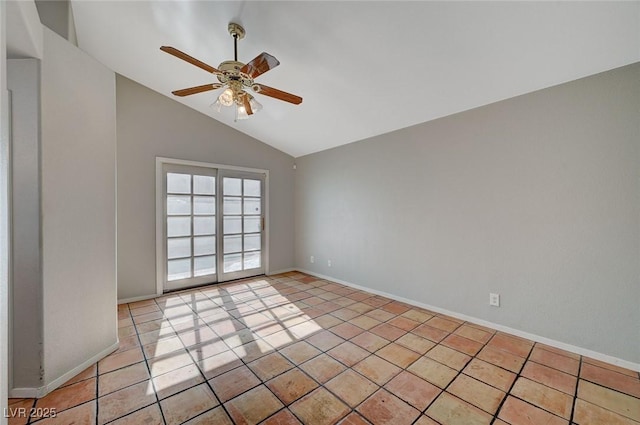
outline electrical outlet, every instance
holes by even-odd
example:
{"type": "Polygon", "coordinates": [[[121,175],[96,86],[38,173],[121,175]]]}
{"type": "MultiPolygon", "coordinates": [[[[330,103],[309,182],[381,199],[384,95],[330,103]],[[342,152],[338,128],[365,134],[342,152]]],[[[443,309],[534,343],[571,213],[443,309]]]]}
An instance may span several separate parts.
{"type": "Polygon", "coordinates": [[[500,305],[500,295],[495,293],[490,293],[489,301],[489,305],[492,306],[499,307],[500,305]]]}
{"type": "Polygon", "coordinates": [[[331,267],[332,265],[332,263],[330,259],[328,261],[328,267],[331,267]]]}
{"type": "Polygon", "coordinates": [[[310,256],[310,263],[315,263],[315,258],[312,254],[312,256],[310,256]]]}

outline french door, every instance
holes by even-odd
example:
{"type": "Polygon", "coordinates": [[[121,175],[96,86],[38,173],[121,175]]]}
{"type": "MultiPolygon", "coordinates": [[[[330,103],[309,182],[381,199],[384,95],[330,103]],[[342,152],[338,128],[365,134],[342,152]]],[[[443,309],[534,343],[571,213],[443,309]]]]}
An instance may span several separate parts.
{"type": "Polygon", "coordinates": [[[264,204],[265,174],[172,164],[163,164],[162,171],[163,216],[162,237],[162,260],[163,292],[262,274],[265,270],[264,204]]]}

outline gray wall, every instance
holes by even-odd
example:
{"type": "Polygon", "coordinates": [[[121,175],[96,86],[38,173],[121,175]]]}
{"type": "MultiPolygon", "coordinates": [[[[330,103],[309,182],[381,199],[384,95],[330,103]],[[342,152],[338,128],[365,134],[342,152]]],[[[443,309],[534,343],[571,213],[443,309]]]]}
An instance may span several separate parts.
{"type": "Polygon", "coordinates": [[[269,170],[270,236],[268,270],[275,271],[293,267],[293,158],[252,138],[172,100],[123,77],[117,76],[117,132],[118,214],[118,299],[124,299],[154,295],[156,290],[155,223],[155,157],[163,157],[269,170]]]}
{"type": "Polygon", "coordinates": [[[640,283],[640,64],[633,65],[298,159],[295,192],[296,225],[295,230],[296,266],[361,285],[640,364],[640,283]],[[488,306],[488,292],[500,293],[502,305],[498,308],[488,306]],[[315,255],[316,263],[310,264],[309,255],[315,255]]]}
{"type": "Polygon", "coordinates": [[[40,205],[40,62],[36,59],[9,59],[7,65],[7,74],[8,87],[11,91],[12,115],[12,161],[11,165],[13,194],[12,199],[12,276],[11,295],[13,308],[12,315],[12,354],[13,388],[36,388],[41,386],[42,346],[42,291],[40,205]]]}
{"type": "Polygon", "coordinates": [[[41,127],[42,247],[45,385],[50,384],[75,368],[107,350],[117,342],[115,214],[116,210],[116,193],[115,166],[116,150],[115,74],[50,30],[44,27],[44,51],[41,69],[41,93],[42,115],[41,127]]]}

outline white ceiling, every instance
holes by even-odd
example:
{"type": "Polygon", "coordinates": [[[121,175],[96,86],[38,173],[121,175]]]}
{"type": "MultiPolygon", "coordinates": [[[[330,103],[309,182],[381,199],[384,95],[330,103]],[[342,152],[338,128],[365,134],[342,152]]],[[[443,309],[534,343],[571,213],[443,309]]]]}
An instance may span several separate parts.
{"type": "Polygon", "coordinates": [[[374,136],[631,63],[640,61],[640,2],[380,2],[298,1],[294,2],[248,1],[72,1],[78,44],[84,50],[115,71],[253,137],[296,157],[374,136]],[[171,45],[215,67],[221,62],[233,58],[233,44],[226,25],[233,20],[246,28],[248,36],[239,42],[239,61],[247,62],[264,50],[281,60],[279,67],[259,77],[257,81],[304,97],[304,102],[297,106],[256,94],[264,109],[249,119],[235,123],[230,109],[221,114],[208,106],[216,99],[217,91],[177,99],[170,91],[215,81],[211,74],[158,50],[161,45],[171,45]]]}

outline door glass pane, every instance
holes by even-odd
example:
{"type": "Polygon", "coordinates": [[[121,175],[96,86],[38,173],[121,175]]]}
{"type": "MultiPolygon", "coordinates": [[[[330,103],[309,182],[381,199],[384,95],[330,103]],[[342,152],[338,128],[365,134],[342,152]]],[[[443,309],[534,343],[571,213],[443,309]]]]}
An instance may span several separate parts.
{"type": "Polygon", "coordinates": [[[223,210],[224,214],[242,214],[241,207],[241,202],[242,198],[230,197],[225,196],[224,201],[223,210]]]}
{"type": "Polygon", "coordinates": [[[242,217],[240,216],[223,216],[223,226],[224,234],[228,234],[241,233],[242,229],[241,223],[242,217]]]}
{"type": "Polygon", "coordinates": [[[185,215],[191,213],[191,197],[182,195],[167,195],[167,215],[185,215]]]}
{"type": "Polygon", "coordinates": [[[191,193],[191,175],[187,174],[167,173],[167,193],[191,193]]]}
{"type": "Polygon", "coordinates": [[[186,236],[191,236],[191,217],[167,217],[167,237],[186,236]]]}
{"type": "Polygon", "coordinates": [[[244,196],[257,196],[257,197],[261,196],[261,182],[260,180],[256,180],[244,179],[244,196]]]}
{"type": "Polygon", "coordinates": [[[241,190],[241,184],[242,180],[237,178],[231,178],[225,177],[223,180],[223,195],[231,195],[240,196],[242,195],[241,190]]]}
{"type": "Polygon", "coordinates": [[[250,269],[257,268],[261,267],[261,253],[262,252],[259,251],[255,252],[245,253],[244,258],[244,269],[250,269]]]}
{"type": "Polygon", "coordinates": [[[215,234],[215,217],[194,217],[194,235],[210,235],[215,234]]]}
{"type": "Polygon", "coordinates": [[[246,233],[259,232],[260,232],[261,228],[261,217],[257,217],[253,216],[254,217],[244,217],[244,230],[246,233]]]}
{"type": "Polygon", "coordinates": [[[170,260],[167,263],[167,268],[168,276],[167,278],[169,281],[187,278],[191,278],[191,258],[186,258],[188,259],[170,260]]]}
{"type": "Polygon", "coordinates": [[[191,256],[191,238],[172,238],[167,240],[167,254],[169,259],[171,259],[183,257],[187,257],[191,256]]]}
{"type": "Polygon", "coordinates": [[[194,175],[193,178],[193,187],[194,185],[193,193],[200,195],[215,195],[215,177],[194,175]]]}
{"type": "Polygon", "coordinates": [[[208,197],[202,196],[194,196],[194,215],[205,214],[215,214],[215,197],[209,196],[208,197]]]}
{"type": "Polygon", "coordinates": [[[242,254],[228,254],[224,256],[223,265],[225,274],[226,273],[242,270],[242,254]]]}
{"type": "Polygon", "coordinates": [[[259,234],[249,234],[244,236],[244,251],[253,251],[260,250],[261,248],[261,235],[259,234]]]}
{"type": "Polygon", "coordinates": [[[215,236],[203,236],[199,237],[194,237],[194,255],[202,255],[215,254],[216,250],[216,240],[215,236]]]}
{"type": "Polygon", "coordinates": [[[223,245],[224,253],[241,252],[242,250],[242,235],[236,235],[228,236],[224,235],[223,245]]]}
{"type": "Polygon", "coordinates": [[[244,214],[260,214],[261,212],[261,199],[259,198],[244,198],[244,214]]]}
{"type": "Polygon", "coordinates": [[[203,257],[194,257],[194,276],[202,276],[216,273],[215,272],[215,256],[207,256],[203,257]]]}

